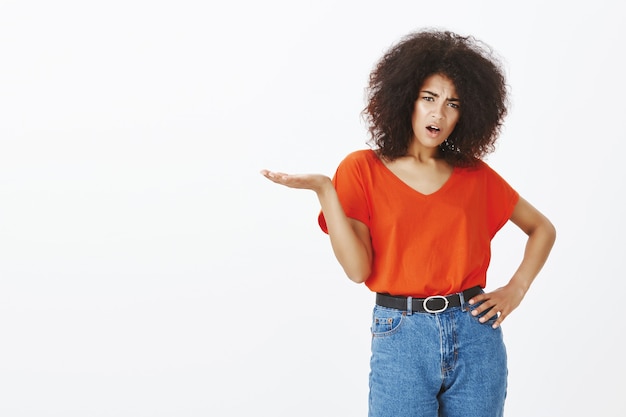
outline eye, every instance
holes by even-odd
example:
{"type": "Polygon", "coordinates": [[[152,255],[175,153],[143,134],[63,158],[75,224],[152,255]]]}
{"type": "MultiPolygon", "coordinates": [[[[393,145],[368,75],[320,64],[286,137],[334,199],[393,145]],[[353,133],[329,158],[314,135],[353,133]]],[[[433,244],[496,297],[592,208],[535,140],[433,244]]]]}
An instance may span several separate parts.
{"type": "Polygon", "coordinates": [[[448,106],[455,109],[459,109],[460,107],[460,105],[454,102],[450,102],[449,104],[448,102],[448,106]]]}
{"type": "Polygon", "coordinates": [[[434,97],[430,96],[423,96],[422,99],[426,101],[432,102],[434,101],[434,97]]]}

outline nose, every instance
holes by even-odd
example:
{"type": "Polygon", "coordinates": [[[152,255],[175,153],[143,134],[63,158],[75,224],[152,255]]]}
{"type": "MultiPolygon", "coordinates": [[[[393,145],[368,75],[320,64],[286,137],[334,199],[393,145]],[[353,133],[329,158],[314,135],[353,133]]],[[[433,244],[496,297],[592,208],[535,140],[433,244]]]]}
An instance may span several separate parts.
{"type": "Polygon", "coordinates": [[[433,119],[438,120],[442,119],[444,116],[444,110],[443,105],[444,107],[445,103],[436,103],[432,109],[431,116],[433,119]]]}
{"type": "Polygon", "coordinates": [[[433,109],[431,116],[434,120],[441,120],[443,117],[443,113],[440,108],[433,109]]]}

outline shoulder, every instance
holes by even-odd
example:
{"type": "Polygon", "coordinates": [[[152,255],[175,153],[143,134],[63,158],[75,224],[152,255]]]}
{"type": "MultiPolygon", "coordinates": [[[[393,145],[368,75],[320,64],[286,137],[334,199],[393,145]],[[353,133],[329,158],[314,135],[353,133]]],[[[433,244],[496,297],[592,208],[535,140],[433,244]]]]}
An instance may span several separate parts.
{"type": "Polygon", "coordinates": [[[508,184],[504,178],[494,169],[488,164],[484,161],[480,160],[479,163],[480,168],[486,177],[491,179],[493,181],[506,184],[508,187],[508,184]]]}
{"type": "Polygon", "coordinates": [[[465,174],[467,179],[472,178],[472,181],[477,184],[482,184],[491,193],[503,193],[503,194],[515,196],[517,193],[513,187],[493,168],[489,164],[482,160],[480,160],[472,167],[466,169],[467,173],[465,174]]]}
{"type": "Polygon", "coordinates": [[[367,167],[371,168],[379,162],[378,157],[374,151],[370,149],[361,149],[352,152],[345,156],[341,162],[339,166],[345,168],[349,167],[362,169],[367,167]]]}
{"type": "Polygon", "coordinates": [[[501,188],[512,189],[511,185],[493,168],[486,162],[482,160],[478,160],[473,166],[469,167],[457,168],[455,171],[462,180],[467,183],[481,184],[489,189],[496,188],[501,188]]]}
{"type": "Polygon", "coordinates": [[[351,152],[344,158],[344,161],[365,162],[367,163],[374,160],[378,158],[373,150],[369,149],[362,149],[351,152]]]}
{"type": "Polygon", "coordinates": [[[467,167],[458,168],[459,171],[468,176],[485,177],[500,177],[499,175],[489,164],[482,160],[477,160],[475,164],[471,166],[467,167]]]}

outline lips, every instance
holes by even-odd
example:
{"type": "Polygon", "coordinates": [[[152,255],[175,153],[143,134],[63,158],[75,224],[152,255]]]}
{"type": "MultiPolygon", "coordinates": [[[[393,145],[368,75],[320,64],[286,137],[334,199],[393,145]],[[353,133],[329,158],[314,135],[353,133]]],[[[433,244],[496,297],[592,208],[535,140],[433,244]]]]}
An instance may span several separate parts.
{"type": "Polygon", "coordinates": [[[436,135],[437,137],[440,132],[440,128],[436,125],[433,124],[426,126],[426,128],[431,136],[435,137],[436,135]]]}

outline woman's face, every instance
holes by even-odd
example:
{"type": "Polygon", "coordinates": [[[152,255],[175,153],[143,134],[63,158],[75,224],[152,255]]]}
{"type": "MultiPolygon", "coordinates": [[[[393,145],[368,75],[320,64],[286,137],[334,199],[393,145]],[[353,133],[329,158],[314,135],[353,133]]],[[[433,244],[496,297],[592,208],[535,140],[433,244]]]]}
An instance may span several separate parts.
{"type": "Polygon", "coordinates": [[[453,131],[460,116],[460,102],[456,92],[456,88],[450,79],[440,74],[435,74],[426,78],[418,93],[418,97],[415,102],[412,117],[412,124],[414,136],[413,141],[418,143],[422,146],[428,148],[433,148],[437,147],[447,139],[453,131]]]}

